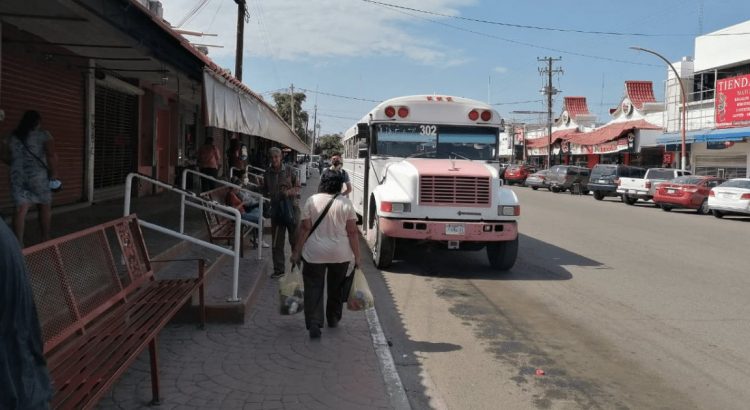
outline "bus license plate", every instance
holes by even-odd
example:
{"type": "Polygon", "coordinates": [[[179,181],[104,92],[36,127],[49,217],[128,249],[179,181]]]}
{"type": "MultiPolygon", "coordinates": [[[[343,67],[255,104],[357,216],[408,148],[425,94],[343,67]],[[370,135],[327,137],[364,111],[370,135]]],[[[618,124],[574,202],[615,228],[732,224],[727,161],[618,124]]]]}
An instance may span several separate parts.
{"type": "Polygon", "coordinates": [[[465,233],[465,228],[464,224],[447,224],[445,228],[445,231],[446,235],[464,235],[465,233]]]}

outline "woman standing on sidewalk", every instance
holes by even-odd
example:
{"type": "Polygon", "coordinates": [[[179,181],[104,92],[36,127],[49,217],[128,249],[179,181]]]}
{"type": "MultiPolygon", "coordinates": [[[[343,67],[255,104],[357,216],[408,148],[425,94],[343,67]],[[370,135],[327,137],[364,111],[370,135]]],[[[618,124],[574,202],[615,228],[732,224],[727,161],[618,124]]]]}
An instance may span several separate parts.
{"type": "Polygon", "coordinates": [[[327,173],[321,178],[320,193],[314,195],[307,200],[302,211],[300,230],[291,258],[291,263],[296,264],[302,259],[304,263],[303,273],[304,289],[304,310],[306,326],[311,338],[320,338],[325,315],[329,327],[336,327],[341,318],[343,305],[341,288],[351,261],[359,266],[360,258],[358,230],[356,224],[356,215],[351,201],[347,198],[340,196],[344,180],[339,173],[327,173]],[[323,304],[324,289],[327,272],[328,296],[325,311],[323,304]],[[315,223],[317,227],[313,230],[315,223]]]}
{"type": "Polygon", "coordinates": [[[15,204],[15,212],[13,220],[13,227],[19,243],[23,248],[26,216],[31,205],[37,205],[41,230],[41,238],[42,242],[50,240],[51,216],[51,182],[57,181],[57,157],[54,140],[49,133],[41,129],[41,115],[36,111],[26,111],[13,134],[8,140],[2,156],[4,161],[10,163],[10,182],[13,200],[15,204]]]}

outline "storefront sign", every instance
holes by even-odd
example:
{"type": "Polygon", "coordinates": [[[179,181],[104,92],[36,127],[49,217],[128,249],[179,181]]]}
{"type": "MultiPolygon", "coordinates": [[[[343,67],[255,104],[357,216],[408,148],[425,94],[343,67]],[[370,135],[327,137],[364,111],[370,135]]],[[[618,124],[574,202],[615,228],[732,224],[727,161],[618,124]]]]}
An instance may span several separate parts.
{"type": "Polygon", "coordinates": [[[716,128],[729,128],[750,125],[750,75],[741,76],[722,79],[716,81],[715,116],[716,128]]]}
{"type": "Polygon", "coordinates": [[[613,153],[628,150],[629,147],[628,138],[621,138],[615,141],[611,141],[596,145],[583,145],[571,144],[570,150],[573,155],[604,154],[613,153]]]}
{"type": "Polygon", "coordinates": [[[675,154],[672,152],[665,152],[663,155],[663,159],[662,163],[665,164],[671,164],[674,162],[675,158],[675,154]]]}
{"type": "Polygon", "coordinates": [[[527,148],[527,154],[530,156],[546,156],[548,152],[548,147],[544,146],[546,147],[541,147],[527,148]]]}
{"type": "Polygon", "coordinates": [[[710,150],[719,150],[728,148],[733,147],[735,143],[732,141],[711,141],[706,143],[706,148],[710,150]]]}
{"type": "Polygon", "coordinates": [[[515,127],[514,132],[516,145],[523,145],[524,139],[524,128],[522,127],[515,127]]]}

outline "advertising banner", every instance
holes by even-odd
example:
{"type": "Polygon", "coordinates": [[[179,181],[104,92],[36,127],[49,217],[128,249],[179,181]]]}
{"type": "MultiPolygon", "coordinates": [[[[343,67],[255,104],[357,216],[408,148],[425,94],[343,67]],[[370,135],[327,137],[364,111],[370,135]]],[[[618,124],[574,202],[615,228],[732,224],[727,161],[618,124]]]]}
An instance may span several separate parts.
{"type": "Polygon", "coordinates": [[[750,75],[740,76],[716,80],[715,116],[716,128],[727,128],[745,126],[750,125],[750,75]]]}
{"type": "Polygon", "coordinates": [[[620,138],[617,140],[595,145],[585,145],[571,144],[570,151],[573,155],[602,154],[606,154],[628,150],[629,147],[628,138],[620,138]]]}

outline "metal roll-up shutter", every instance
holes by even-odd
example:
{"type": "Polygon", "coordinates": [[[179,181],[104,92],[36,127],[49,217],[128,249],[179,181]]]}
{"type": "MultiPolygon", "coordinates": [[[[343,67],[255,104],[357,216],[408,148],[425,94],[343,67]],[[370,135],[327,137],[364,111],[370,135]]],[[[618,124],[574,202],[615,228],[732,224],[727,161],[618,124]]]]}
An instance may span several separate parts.
{"type": "Polygon", "coordinates": [[[717,176],[723,178],[744,178],[747,174],[747,155],[696,155],[694,168],[697,175],[717,176]]]}
{"type": "MultiPolygon", "coordinates": [[[[84,75],[81,70],[55,61],[45,61],[36,54],[12,47],[4,45],[2,60],[2,108],[6,114],[5,121],[0,122],[0,135],[6,136],[11,134],[26,110],[35,110],[41,113],[42,127],[54,137],[59,163],[58,176],[62,181],[64,187],[62,191],[53,195],[53,207],[82,201],[85,172],[85,136],[84,75]]],[[[0,209],[8,209],[13,207],[10,195],[8,168],[4,164],[0,165],[0,209]]]]}
{"type": "Polygon", "coordinates": [[[138,97],[97,85],[95,93],[95,147],[94,170],[94,188],[98,190],[122,186],[125,182],[127,174],[136,170],[137,146],[138,97]]]}

